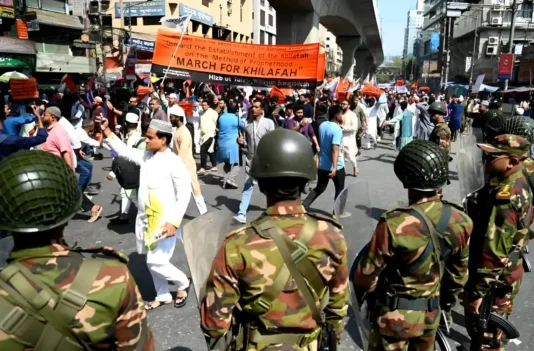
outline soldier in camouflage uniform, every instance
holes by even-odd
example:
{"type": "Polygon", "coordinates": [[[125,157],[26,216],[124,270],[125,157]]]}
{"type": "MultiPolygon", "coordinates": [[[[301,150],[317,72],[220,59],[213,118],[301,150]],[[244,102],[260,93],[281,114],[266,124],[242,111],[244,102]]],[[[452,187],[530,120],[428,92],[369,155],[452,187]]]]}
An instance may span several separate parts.
{"type": "Polygon", "coordinates": [[[531,189],[534,189],[534,120],[528,117],[524,116],[515,116],[513,117],[505,118],[505,119],[500,130],[501,134],[510,134],[523,137],[531,144],[529,156],[523,162],[525,171],[528,175],[531,189]]]}
{"type": "Polygon", "coordinates": [[[451,140],[451,131],[443,117],[447,114],[447,110],[446,104],[440,101],[436,101],[430,105],[428,111],[432,121],[435,126],[429,138],[429,140],[436,144],[445,151],[449,156],[451,148],[450,144],[451,140]]]}
{"type": "Polygon", "coordinates": [[[0,350],[91,350],[155,350],[152,334],[147,325],[146,314],[140,293],[127,267],[127,258],[111,248],[98,248],[86,250],[70,248],[65,242],[63,231],[67,223],[80,209],[82,195],[73,172],[62,159],[42,151],[25,151],[14,154],[0,162],[0,229],[12,232],[15,247],[8,258],[8,265],[0,271],[0,319],[0,350]]]}
{"type": "Polygon", "coordinates": [[[252,163],[250,173],[253,178],[258,180],[260,190],[266,196],[268,208],[263,215],[248,226],[229,234],[213,262],[212,268],[206,287],[206,296],[201,305],[201,328],[209,338],[220,338],[240,323],[236,350],[317,350],[319,334],[321,330],[307,299],[294,274],[288,272],[284,257],[273,231],[279,234],[290,247],[297,248],[293,253],[300,251],[300,259],[295,261],[313,296],[313,309],[317,310],[319,301],[328,326],[335,330],[334,344],[338,342],[343,330],[343,319],[347,313],[348,294],[347,285],[348,277],[346,244],[339,225],[331,219],[307,213],[302,204],[300,196],[307,182],[316,178],[315,164],[309,141],[301,135],[293,131],[279,129],[265,135],[260,142],[252,163]]]}
{"type": "MultiPolygon", "coordinates": [[[[489,144],[477,144],[486,154],[485,171],[489,178],[487,185],[476,193],[475,211],[469,208],[469,213],[474,220],[474,230],[469,263],[471,275],[464,296],[464,304],[469,334],[473,337],[478,313],[483,299],[490,289],[494,289],[505,292],[497,298],[495,311],[506,318],[512,313],[513,301],[519,290],[523,274],[522,258],[520,254],[527,244],[529,235],[529,227],[532,222],[531,200],[532,194],[525,174],[523,162],[530,156],[530,143],[523,137],[508,134],[498,136],[489,144]]],[[[491,324],[482,337],[483,350],[504,350],[501,330],[492,328],[491,324]]]]}
{"type": "Polygon", "coordinates": [[[366,298],[371,308],[371,331],[369,337],[369,350],[433,350],[442,308],[449,312],[456,303],[459,294],[467,280],[467,269],[470,237],[473,226],[471,220],[463,211],[461,206],[441,200],[437,192],[448,180],[448,156],[436,144],[429,141],[413,140],[399,154],[394,165],[395,174],[407,189],[410,207],[395,209],[384,213],[367,248],[361,253],[354,272],[353,280],[357,297],[361,303],[366,298]]]}

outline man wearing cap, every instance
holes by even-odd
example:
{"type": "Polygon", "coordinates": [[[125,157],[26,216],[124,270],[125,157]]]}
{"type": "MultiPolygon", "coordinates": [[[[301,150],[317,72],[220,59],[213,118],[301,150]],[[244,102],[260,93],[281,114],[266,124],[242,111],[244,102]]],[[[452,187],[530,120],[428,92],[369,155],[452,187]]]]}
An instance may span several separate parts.
{"type": "MultiPolygon", "coordinates": [[[[93,103],[93,108],[92,117],[94,124],[95,129],[94,132],[94,138],[100,142],[102,142],[102,135],[100,127],[101,119],[105,117],[105,111],[102,105],[104,100],[99,96],[95,96],[93,103]]],[[[103,157],[103,155],[99,153],[98,148],[94,148],[94,160],[101,160],[103,157]]]]}
{"type": "Polygon", "coordinates": [[[140,166],[140,179],[138,193],[138,212],[136,222],[136,242],[138,254],[147,253],[147,265],[152,276],[156,291],[156,299],[148,304],[146,308],[151,310],[166,304],[174,303],[176,308],[185,306],[190,282],[184,273],[170,263],[176,243],[176,236],[189,202],[191,190],[191,180],[183,161],[171,151],[170,146],[172,139],[172,126],[169,122],[153,119],[145,135],[146,151],[129,147],[116,137],[108,127],[108,122],[105,118],[102,127],[108,145],[120,156],[124,157],[140,166]],[[168,281],[175,282],[178,290],[174,302],[169,290],[168,281]]]}
{"type": "MultiPolygon", "coordinates": [[[[140,118],[136,113],[126,113],[125,123],[127,132],[124,138],[124,143],[129,147],[141,150],[145,150],[144,139],[138,127],[140,118]]],[[[118,217],[109,221],[113,224],[125,224],[129,222],[128,214],[132,202],[137,202],[138,192],[136,188],[130,189],[125,189],[121,187],[120,191],[121,199],[121,212],[118,217]]],[[[131,161],[125,160],[120,160],[121,156],[117,156],[117,166],[125,173],[135,168],[125,164],[125,162],[129,162],[131,165],[131,161]]],[[[114,172],[110,172],[106,178],[109,180],[114,179],[116,175],[114,172]]],[[[122,174],[123,178],[132,176],[132,174],[122,174]]]]}
{"type": "Polygon", "coordinates": [[[165,105],[169,108],[175,105],[177,101],[177,95],[175,93],[170,93],[167,99],[167,104],[165,105]]]}
{"type": "Polygon", "coordinates": [[[521,253],[529,241],[529,228],[532,222],[532,213],[530,209],[532,198],[527,178],[525,177],[523,161],[530,155],[530,143],[521,136],[506,134],[495,137],[490,144],[477,144],[485,153],[485,171],[489,180],[483,188],[475,193],[467,206],[468,213],[474,222],[474,230],[471,239],[469,259],[469,280],[466,286],[464,296],[464,304],[466,315],[467,328],[472,340],[470,345],[482,345],[476,350],[504,350],[501,330],[497,330],[491,323],[485,331],[475,332],[479,316],[479,309],[485,296],[491,291],[496,300],[493,304],[496,312],[506,318],[511,315],[514,297],[518,294],[523,274],[521,253]]]}
{"type": "Polygon", "coordinates": [[[473,128],[480,128],[484,133],[486,126],[487,122],[492,118],[494,117],[494,116],[489,109],[490,104],[488,100],[484,100],[480,102],[479,109],[479,115],[474,121],[472,125],[473,128]]]}
{"type": "Polygon", "coordinates": [[[196,163],[193,154],[193,140],[190,132],[187,128],[185,124],[186,119],[184,110],[177,105],[174,105],[169,108],[168,112],[171,123],[175,130],[173,136],[172,148],[174,153],[179,156],[184,163],[190,176],[193,197],[200,214],[201,215],[207,212],[206,204],[202,195],[200,186],[196,172],[196,163]]]}

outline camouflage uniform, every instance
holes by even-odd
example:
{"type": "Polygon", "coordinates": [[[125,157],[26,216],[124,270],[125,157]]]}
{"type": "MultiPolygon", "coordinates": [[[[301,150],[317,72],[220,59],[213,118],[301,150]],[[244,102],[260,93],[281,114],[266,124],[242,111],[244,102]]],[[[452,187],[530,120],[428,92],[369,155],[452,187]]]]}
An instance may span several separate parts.
{"type": "MultiPolygon", "coordinates": [[[[232,315],[237,304],[244,310],[272,284],[284,265],[284,261],[278,251],[275,242],[261,237],[254,228],[249,226],[229,234],[224,242],[213,263],[206,289],[206,297],[201,306],[201,326],[203,331],[212,338],[217,338],[226,334],[231,327],[232,315]]],[[[339,339],[343,328],[342,320],[347,314],[348,292],[347,288],[348,274],[347,266],[346,245],[339,225],[330,219],[307,214],[300,200],[280,202],[268,208],[263,216],[271,216],[279,226],[292,240],[297,240],[304,223],[312,218],[318,219],[317,230],[308,244],[307,257],[316,267],[330,291],[329,301],[325,311],[327,322],[335,327],[339,339]]],[[[273,333],[317,333],[318,329],[310,310],[296,286],[291,278],[286,284],[284,290],[272,303],[272,307],[262,315],[252,316],[254,328],[261,330],[267,329],[273,333]]],[[[312,340],[304,345],[279,344],[275,345],[249,343],[246,349],[255,350],[317,350],[317,341],[312,340]]]]}
{"type": "Polygon", "coordinates": [[[98,248],[86,250],[72,249],[64,244],[63,233],[64,227],[80,208],[82,197],[76,178],[70,168],[62,159],[43,151],[27,151],[14,154],[0,162],[0,230],[6,230],[12,233],[15,246],[8,259],[8,265],[0,270],[0,350],[63,350],[67,351],[88,350],[154,350],[154,342],[151,332],[146,323],[146,314],[140,293],[127,267],[127,258],[110,248],[98,248]]]}
{"type": "MultiPolygon", "coordinates": [[[[466,297],[470,302],[484,297],[492,286],[499,287],[510,287],[511,292],[497,299],[495,311],[506,318],[512,314],[513,301],[519,290],[524,272],[520,253],[528,243],[529,235],[529,227],[532,222],[532,212],[530,208],[532,195],[522,164],[519,169],[501,181],[496,178],[490,179],[488,183],[477,195],[479,206],[474,222],[473,249],[480,248],[482,250],[470,255],[470,269],[472,273],[466,288],[466,297]]],[[[502,135],[495,138],[491,145],[487,144],[478,144],[485,152],[500,154],[505,153],[524,158],[529,156],[530,145],[524,138],[511,135],[502,135]]],[[[484,333],[483,344],[483,350],[504,350],[502,330],[491,328],[484,333]]],[[[478,317],[466,314],[466,320],[470,321],[478,317]]]]}
{"type": "MultiPolygon", "coordinates": [[[[368,252],[363,255],[356,269],[354,279],[359,300],[366,294],[374,292],[380,301],[380,294],[395,292],[393,296],[408,299],[434,299],[439,297],[441,305],[448,304],[454,305],[460,292],[467,280],[467,270],[469,247],[469,240],[472,229],[472,221],[457,205],[443,201],[437,196],[430,198],[424,198],[414,205],[422,210],[435,226],[439,223],[445,203],[452,209],[448,223],[445,227],[445,240],[451,249],[451,257],[448,261],[441,282],[438,260],[433,254],[422,260],[420,258],[431,240],[425,223],[401,209],[392,210],[383,214],[370,243],[368,252]],[[387,287],[379,285],[379,278],[388,280],[387,287]],[[396,268],[409,266],[417,261],[416,267],[406,270],[396,268]],[[383,288],[388,291],[378,291],[383,288]]],[[[410,349],[425,350],[434,350],[436,331],[439,325],[441,310],[438,305],[434,310],[418,310],[396,309],[385,304],[376,310],[371,320],[372,324],[369,340],[369,350],[406,350],[410,349]]],[[[377,300],[377,304],[384,303],[377,300]]]]}
{"type": "MultiPolygon", "coordinates": [[[[127,267],[127,257],[110,248],[102,248],[89,250],[95,257],[101,257],[102,266],[87,298],[87,304],[79,311],[71,324],[74,333],[96,350],[154,350],[154,343],[152,334],[146,323],[146,313],[141,295],[127,267]]],[[[80,253],[72,250],[67,246],[58,244],[47,246],[15,251],[10,254],[9,261],[20,262],[43,283],[59,295],[69,288],[84,259],[80,253]]],[[[27,344],[22,340],[0,329],[0,350],[27,350],[27,344]]],[[[4,290],[0,288],[0,296],[15,305],[18,303],[4,290]]]]}
{"type": "Polygon", "coordinates": [[[437,144],[438,145],[449,154],[451,150],[450,142],[451,138],[451,133],[450,129],[444,119],[440,117],[435,126],[430,136],[429,140],[437,144]]]}

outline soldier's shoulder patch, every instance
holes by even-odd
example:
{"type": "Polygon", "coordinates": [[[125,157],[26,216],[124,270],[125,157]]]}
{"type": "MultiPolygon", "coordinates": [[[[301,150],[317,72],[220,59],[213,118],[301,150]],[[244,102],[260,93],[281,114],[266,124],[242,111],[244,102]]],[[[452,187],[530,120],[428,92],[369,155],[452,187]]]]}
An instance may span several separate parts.
{"type": "Polygon", "coordinates": [[[496,199],[501,200],[509,200],[512,194],[512,186],[513,188],[514,184],[507,183],[509,184],[505,184],[497,188],[496,199]]]}
{"type": "Polygon", "coordinates": [[[241,235],[245,233],[246,229],[252,228],[251,224],[246,226],[242,227],[233,231],[232,231],[226,235],[226,237],[227,239],[236,235],[241,235]]]}
{"type": "Polygon", "coordinates": [[[72,249],[72,251],[80,252],[80,253],[89,255],[93,258],[112,258],[117,259],[123,263],[127,264],[129,260],[127,256],[119,251],[111,247],[96,247],[92,248],[80,248],[72,249]]]}
{"type": "Polygon", "coordinates": [[[318,220],[325,221],[330,223],[337,227],[337,228],[342,229],[342,225],[339,223],[334,219],[330,217],[321,215],[314,213],[306,213],[310,216],[318,220]]]}

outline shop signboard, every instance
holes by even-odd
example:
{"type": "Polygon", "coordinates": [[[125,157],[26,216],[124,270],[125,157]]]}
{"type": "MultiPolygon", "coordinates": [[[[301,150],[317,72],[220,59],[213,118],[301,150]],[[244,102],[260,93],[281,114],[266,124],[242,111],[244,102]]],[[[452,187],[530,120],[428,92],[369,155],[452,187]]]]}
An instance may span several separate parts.
{"type": "Polygon", "coordinates": [[[179,6],[179,12],[180,16],[191,15],[191,21],[193,21],[204,24],[208,26],[213,26],[213,16],[207,13],[203,12],[182,3],[179,6]]]}
{"type": "Polygon", "coordinates": [[[498,78],[501,80],[506,79],[510,79],[512,78],[515,55],[513,54],[501,54],[499,63],[498,74],[498,78]]]}
{"type": "Polygon", "coordinates": [[[28,55],[24,55],[10,54],[0,53],[0,68],[13,68],[30,69],[34,69],[35,63],[35,56],[28,55]]]}
{"type": "Polygon", "coordinates": [[[0,18],[15,18],[14,8],[0,5],[0,18]]]}
{"type": "Polygon", "coordinates": [[[150,41],[133,38],[131,38],[130,41],[130,45],[135,48],[139,51],[145,51],[152,52],[154,51],[155,43],[154,41],[150,41]]]}
{"type": "MultiPolygon", "coordinates": [[[[145,2],[142,1],[138,2],[124,2],[123,6],[124,17],[132,17],[165,16],[165,2],[162,0],[153,0],[155,1],[145,2]]],[[[115,2],[115,18],[121,18],[119,2],[115,2]]]]}

